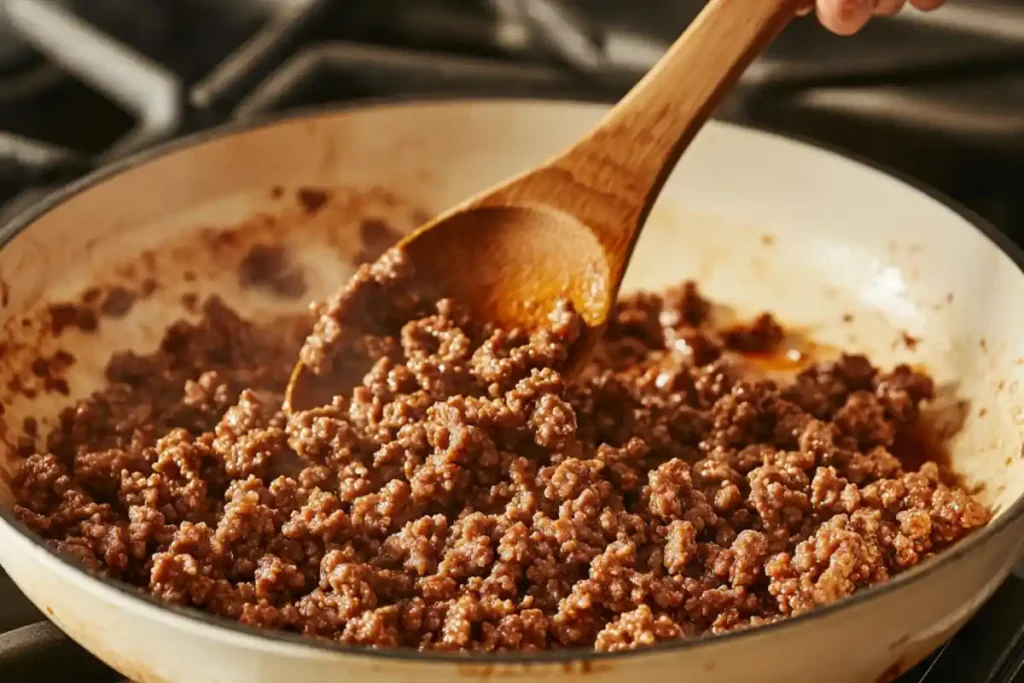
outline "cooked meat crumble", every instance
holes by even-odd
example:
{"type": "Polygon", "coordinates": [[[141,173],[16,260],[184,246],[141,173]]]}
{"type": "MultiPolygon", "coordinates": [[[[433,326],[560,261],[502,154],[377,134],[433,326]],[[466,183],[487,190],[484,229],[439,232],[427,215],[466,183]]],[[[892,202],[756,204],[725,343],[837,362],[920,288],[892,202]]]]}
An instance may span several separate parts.
{"type": "Polygon", "coordinates": [[[64,412],[42,451],[27,457],[15,482],[19,517],[52,544],[93,570],[133,584],[173,604],[189,605],[247,624],[373,647],[394,646],[453,651],[524,651],[576,647],[610,651],[767,624],[840,599],[915,565],[989,522],[989,512],[934,462],[905,465],[893,452],[901,434],[921,428],[920,406],[934,396],[932,379],[904,365],[886,373],[858,354],[812,365],[786,380],[761,376],[742,354],[773,351],[785,332],[767,313],[748,326],[717,330],[708,304],[692,282],[658,295],[645,293],[622,299],[592,363],[571,383],[559,371],[581,323],[568,304],[552,312],[549,328],[532,334],[478,326],[450,300],[430,301],[419,294],[402,255],[392,251],[315,312],[320,317],[306,342],[287,325],[262,326],[243,320],[216,299],[207,302],[201,323],[174,323],[154,355],[116,354],[108,364],[108,387],[64,412]],[[366,376],[325,405],[287,415],[282,408],[283,390],[300,345],[303,360],[323,374],[356,368],[366,376]]]}

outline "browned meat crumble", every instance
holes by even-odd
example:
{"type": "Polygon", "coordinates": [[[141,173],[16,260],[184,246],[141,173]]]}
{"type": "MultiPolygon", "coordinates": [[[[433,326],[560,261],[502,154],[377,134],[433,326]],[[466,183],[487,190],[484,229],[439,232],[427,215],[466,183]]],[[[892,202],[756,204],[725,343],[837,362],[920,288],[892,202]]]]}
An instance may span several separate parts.
{"type": "Polygon", "coordinates": [[[767,313],[748,326],[716,331],[710,306],[693,285],[623,299],[591,366],[571,384],[558,371],[580,322],[568,305],[552,312],[550,329],[532,334],[479,328],[451,301],[430,302],[417,295],[404,262],[393,251],[316,312],[321,316],[300,355],[320,371],[369,367],[361,382],[326,405],[287,416],[281,409],[283,388],[302,340],[287,324],[262,327],[243,320],[215,299],[206,303],[201,323],[171,325],[158,352],[146,358],[123,352],[110,359],[107,388],[64,412],[41,452],[28,456],[15,482],[19,517],[56,547],[94,570],[138,586],[169,602],[194,607],[245,623],[355,644],[455,651],[524,651],[576,647],[612,651],[775,622],[837,600],[913,566],[987,523],[990,512],[931,463],[905,465],[892,453],[901,434],[920,428],[920,405],[934,395],[932,379],[903,365],[885,373],[857,354],[810,366],[786,382],[759,377],[740,353],[771,352],[785,333],[767,313]]]}

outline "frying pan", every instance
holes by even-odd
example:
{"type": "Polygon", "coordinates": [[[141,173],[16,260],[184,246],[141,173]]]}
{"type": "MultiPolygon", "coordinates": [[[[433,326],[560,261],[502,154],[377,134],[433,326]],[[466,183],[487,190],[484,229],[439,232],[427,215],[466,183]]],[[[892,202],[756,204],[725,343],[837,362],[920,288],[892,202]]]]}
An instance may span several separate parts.
{"type": "MultiPolygon", "coordinates": [[[[1024,461],[1021,457],[1024,362],[1023,254],[983,221],[893,177],[829,151],[752,129],[711,122],[669,181],[640,241],[626,281],[626,289],[662,287],[692,276],[710,296],[745,316],[767,309],[820,344],[866,352],[882,365],[904,362],[927,366],[940,384],[940,403],[959,417],[951,447],[954,466],[997,513],[991,524],[948,552],[856,596],[780,624],[614,655],[570,650],[537,654],[473,656],[349,648],[290,635],[251,630],[196,612],[162,605],[116,582],[91,577],[47,548],[11,515],[11,491],[0,483],[0,563],[22,590],[63,630],[107,663],[138,683],[362,682],[490,680],[687,681],[691,683],[794,682],[869,683],[893,679],[947,639],[990,596],[1015,563],[1024,542],[1024,461]]],[[[65,332],[58,342],[78,358],[68,378],[72,395],[4,396],[1,464],[8,475],[16,465],[13,443],[26,416],[46,416],[98,386],[108,354],[116,349],[152,350],[168,322],[183,316],[182,293],[216,293],[254,319],[295,306],[239,288],[236,265],[249,244],[272,239],[291,244],[307,270],[310,296],[326,295],[351,275],[368,218],[401,234],[429,215],[551,155],[594,123],[605,107],[585,103],[509,100],[456,100],[389,104],[313,112],[261,124],[228,127],[134,157],[88,177],[36,206],[3,230],[0,269],[4,356],[0,386],[58,343],[37,331],[48,303],[76,297],[89,285],[150,277],[160,286],[123,319],[105,321],[96,333],[65,332]],[[231,240],[211,239],[230,227],[231,240]]]]}

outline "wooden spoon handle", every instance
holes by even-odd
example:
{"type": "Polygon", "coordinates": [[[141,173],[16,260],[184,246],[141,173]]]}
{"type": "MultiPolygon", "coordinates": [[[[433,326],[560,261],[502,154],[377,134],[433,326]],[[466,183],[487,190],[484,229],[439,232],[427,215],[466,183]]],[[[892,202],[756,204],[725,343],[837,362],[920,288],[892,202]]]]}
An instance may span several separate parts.
{"type": "Polygon", "coordinates": [[[614,192],[619,202],[593,201],[571,207],[573,213],[593,230],[611,256],[618,255],[625,264],[639,230],[672,168],[723,96],[753,60],[795,14],[803,0],[711,0],[657,65],[611,110],[592,132],[551,165],[570,174],[575,182],[605,193],[614,192]],[[613,204],[639,211],[615,211],[613,204]]]}

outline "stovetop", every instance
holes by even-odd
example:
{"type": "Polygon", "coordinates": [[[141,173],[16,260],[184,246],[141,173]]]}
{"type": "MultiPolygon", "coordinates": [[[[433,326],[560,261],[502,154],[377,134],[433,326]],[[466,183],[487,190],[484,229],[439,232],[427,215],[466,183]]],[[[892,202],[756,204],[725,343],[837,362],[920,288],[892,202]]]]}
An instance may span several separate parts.
{"type": "MultiPolygon", "coordinates": [[[[154,144],[225,121],[251,119],[302,106],[401,96],[500,95],[615,100],[650,66],[701,7],[696,0],[307,0],[0,0],[0,223],[45,193],[97,166],[154,144]]],[[[718,117],[818,140],[902,171],[966,204],[1024,244],[1024,195],[1019,190],[1024,166],[1024,6],[1004,0],[953,0],[948,8],[933,14],[905,13],[895,20],[877,21],[851,39],[829,36],[811,19],[795,22],[749,70],[718,112],[718,117]]],[[[1013,576],[968,625],[935,655],[898,680],[902,683],[1024,683],[1024,578],[1013,576]]],[[[49,625],[0,571],[0,680],[4,683],[103,683],[121,678],[49,625]]]]}

